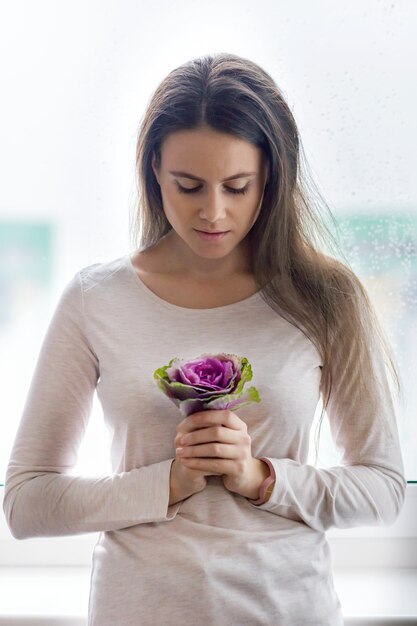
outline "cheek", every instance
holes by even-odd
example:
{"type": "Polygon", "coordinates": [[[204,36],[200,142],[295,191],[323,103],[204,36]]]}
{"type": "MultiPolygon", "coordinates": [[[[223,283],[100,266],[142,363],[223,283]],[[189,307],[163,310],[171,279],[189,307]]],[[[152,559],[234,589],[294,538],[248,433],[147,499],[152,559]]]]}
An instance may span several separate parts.
{"type": "Polygon", "coordinates": [[[167,195],[164,201],[164,210],[166,217],[172,226],[177,230],[188,229],[189,223],[193,221],[193,212],[191,208],[189,208],[187,199],[183,200],[174,192],[167,195]]]}
{"type": "Polygon", "coordinates": [[[253,218],[255,222],[260,213],[262,208],[264,192],[262,190],[262,193],[260,194],[256,208],[253,213],[253,218]]]}
{"type": "Polygon", "coordinates": [[[166,213],[174,219],[184,213],[184,207],[187,203],[182,202],[178,195],[175,191],[169,190],[170,191],[165,191],[162,195],[164,209],[166,213]]]}
{"type": "Polygon", "coordinates": [[[258,200],[256,205],[254,206],[256,207],[252,207],[251,215],[251,219],[254,221],[256,221],[256,219],[261,211],[262,205],[262,198],[258,200]]]}
{"type": "Polygon", "coordinates": [[[249,228],[251,228],[257,220],[261,211],[262,205],[262,200],[261,200],[256,208],[250,212],[250,215],[248,219],[249,223],[249,228]]]}

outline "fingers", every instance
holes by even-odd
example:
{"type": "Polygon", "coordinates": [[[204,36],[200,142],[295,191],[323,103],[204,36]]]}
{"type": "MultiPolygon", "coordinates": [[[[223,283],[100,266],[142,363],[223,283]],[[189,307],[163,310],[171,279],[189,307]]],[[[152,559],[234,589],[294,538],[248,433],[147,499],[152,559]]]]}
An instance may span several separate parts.
{"type": "Polygon", "coordinates": [[[221,426],[215,426],[213,427],[208,427],[197,430],[186,432],[179,432],[175,438],[175,445],[178,446],[186,445],[188,446],[208,442],[236,443],[240,440],[238,432],[221,426]]]}
{"type": "Polygon", "coordinates": [[[233,459],[238,457],[240,451],[236,446],[228,444],[212,443],[207,444],[188,446],[176,449],[176,453],[181,459],[200,457],[198,458],[207,457],[211,457],[227,459],[233,459]]]}
{"type": "Polygon", "coordinates": [[[235,476],[241,474],[248,458],[251,458],[251,439],[248,432],[246,423],[241,420],[236,414],[227,410],[207,410],[189,416],[181,421],[177,426],[177,434],[175,438],[176,455],[183,465],[190,469],[194,469],[214,474],[235,476]]]}
{"type": "Polygon", "coordinates": [[[177,431],[181,431],[184,434],[200,429],[217,425],[226,427],[233,430],[243,430],[247,431],[247,425],[234,412],[227,410],[207,410],[195,413],[182,420],[177,426],[177,431]]]}
{"type": "Polygon", "coordinates": [[[214,475],[234,475],[236,462],[235,460],[202,458],[197,458],[190,457],[186,458],[181,458],[181,463],[185,465],[188,469],[193,469],[205,472],[210,472],[214,475]]]}

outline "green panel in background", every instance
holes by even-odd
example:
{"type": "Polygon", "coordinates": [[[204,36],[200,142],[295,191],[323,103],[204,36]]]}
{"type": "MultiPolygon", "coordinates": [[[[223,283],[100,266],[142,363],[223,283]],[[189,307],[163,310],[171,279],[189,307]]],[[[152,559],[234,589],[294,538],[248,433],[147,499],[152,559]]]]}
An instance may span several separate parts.
{"type": "Polygon", "coordinates": [[[49,285],[52,277],[52,224],[48,222],[9,221],[5,222],[0,222],[0,277],[21,277],[30,278],[47,286],[49,285]]]}
{"type": "Polygon", "coordinates": [[[51,285],[53,272],[52,252],[53,230],[53,224],[45,221],[0,221],[0,326],[12,323],[18,317],[23,306],[30,306],[33,298],[46,292],[51,285]]]}
{"type": "MultiPolygon", "coordinates": [[[[417,214],[401,214],[396,212],[392,214],[346,214],[336,216],[337,226],[337,237],[342,246],[342,249],[352,268],[360,275],[375,275],[388,273],[409,272],[417,274],[417,214]]],[[[334,227],[330,222],[330,230],[334,231],[334,227]]]]}

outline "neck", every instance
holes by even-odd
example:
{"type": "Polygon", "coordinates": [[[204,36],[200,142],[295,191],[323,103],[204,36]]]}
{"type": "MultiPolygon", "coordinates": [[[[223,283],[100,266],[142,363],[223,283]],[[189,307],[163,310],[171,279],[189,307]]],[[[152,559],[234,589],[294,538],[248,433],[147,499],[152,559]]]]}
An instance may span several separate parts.
{"type": "Polygon", "coordinates": [[[172,229],[161,241],[163,244],[164,256],[169,264],[169,273],[177,273],[197,281],[202,281],[223,282],[226,277],[241,274],[246,274],[251,273],[249,249],[249,241],[243,240],[227,257],[220,259],[209,259],[196,255],[176,234],[172,229]]]}

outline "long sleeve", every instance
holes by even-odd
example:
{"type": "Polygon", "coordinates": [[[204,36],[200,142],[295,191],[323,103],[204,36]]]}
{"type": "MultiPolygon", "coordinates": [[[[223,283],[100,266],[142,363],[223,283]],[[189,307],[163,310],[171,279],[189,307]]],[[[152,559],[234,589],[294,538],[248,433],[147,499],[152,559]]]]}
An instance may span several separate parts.
{"type": "Polygon", "coordinates": [[[174,519],[180,503],[169,506],[169,482],[172,458],[123,472],[101,477],[76,476],[68,474],[76,464],[78,451],[90,416],[95,388],[100,375],[99,360],[87,338],[81,275],[78,271],[64,289],[49,326],[41,348],[12,450],[6,474],[3,508],[9,528],[15,538],[22,539],[39,536],[74,535],[84,533],[122,529],[136,524],[174,519]]]}
{"type": "Polygon", "coordinates": [[[396,520],[404,502],[406,487],[403,462],[395,414],[381,351],[374,349],[373,354],[375,375],[379,384],[379,397],[377,409],[373,411],[362,402],[355,410],[348,400],[341,406],[337,406],[334,399],[330,399],[326,411],[329,421],[331,434],[337,448],[342,454],[339,467],[317,468],[308,464],[302,464],[290,458],[268,458],[274,467],[276,478],[274,488],[268,501],[255,507],[287,518],[302,522],[319,531],[325,531],[332,527],[342,528],[389,525],[396,520]]]}

